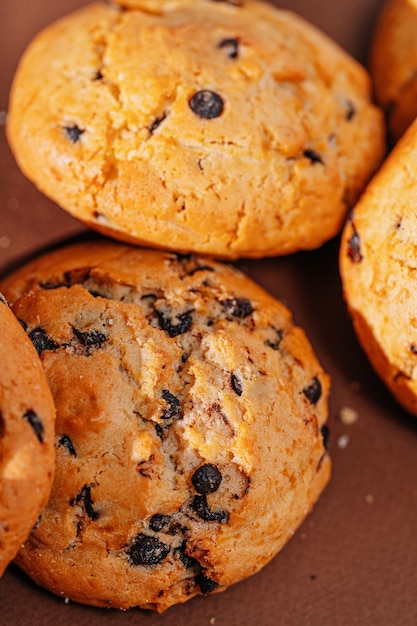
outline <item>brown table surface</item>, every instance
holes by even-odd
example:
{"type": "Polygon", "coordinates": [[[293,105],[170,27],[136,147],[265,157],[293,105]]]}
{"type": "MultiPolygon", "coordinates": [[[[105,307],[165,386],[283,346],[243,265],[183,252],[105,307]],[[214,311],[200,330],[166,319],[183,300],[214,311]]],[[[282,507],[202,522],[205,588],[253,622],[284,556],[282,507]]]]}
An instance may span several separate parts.
{"type": "MultiPolygon", "coordinates": [[[[288,303],[297,322],[305,328],[321,361],[333,379],[329,424],[331,432],[330,449],[334,464],[332,481],[313,512],[280,554],[260,573],[220,594],[194,599],[161,615],[134,609],[127,612],[94,608],[68,603],[37,587],[12,564],[0,581],[0,624],[7,626],[75,625],[80,626],[138,624],[176,626],[277,626],[281,625],[314,626],[364,625],[395,626],[417,624],[417,421],[406,414],[392,399],[372,370],[357,343],[343,305],[337,264],[338,240],[334,240],[317,251],[258,261],[242,261],[238,264],[268,290],[288,303]],[[355,409],[360,417],[352,426],[340,420],[340,409],[345,406],[355,409]]],[[[5,141],[4,120],[10,83],[18,58],[33,35],[50,21],[82,5],[82,0],[0,0],[0,156],[0,274],[27,256],[49,245],[85,230],[81,225],[44,197],[19,173],[5,141]]],[[[336,39],[361,61],[365,61],[370,35],[381,0],[317,0],[313,2],[295,0],[280,3],[306,17],[336,39]]]]}

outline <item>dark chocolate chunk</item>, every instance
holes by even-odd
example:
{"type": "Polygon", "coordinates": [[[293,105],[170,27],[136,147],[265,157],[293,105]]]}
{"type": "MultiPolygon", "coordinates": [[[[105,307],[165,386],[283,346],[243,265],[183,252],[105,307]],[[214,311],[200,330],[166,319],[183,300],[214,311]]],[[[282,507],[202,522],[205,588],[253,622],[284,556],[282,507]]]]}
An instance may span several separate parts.
{"type": "Polygon", "coordinates": [[[73,144],[75,144],[79,141],[81,136],[85,131],[77,126],[78,125],[74,125],[72,126],[64,126],[64,130],[67,136],[73,144]]]}
{"type": "Polygon", "coordinates": [[[307,149],[303,151],[303,156],[307,158],[313,163],[319,163],[323,164],[323,161],[321,157],[318,153],[311,149],[307,149]]]}
{"type": "Polygon", "coordinates": [[[184,540],[181,545],[181,546],[174,551],[178,553],[179,560],[180,559],[186,569],[193,567],[198,564],[197,560],[187,555],[186,550],[186,541],[184,540]]]}
{"type": "Polygon", "coordinates": [[[94,81],[98,81],[103,79],[103,75],[101,70],[99,68],[93,78],[94,81]]]}
{"type": "Polygon", "coordinates": [[[328,425],[324,424],[321,428],[321,432],[323,441],[323,443],[325,450],[328,450],[329,442],[330,429],[329,429],[328,425]]]}
{"type": "Polygon", "coordinates": [[[210,119],[218,117],[222,114],[224,106],[223,100],[219,95],[212,91],[208,90],[202,90],[195,93],[189,100],[189,105],[191,109],[199,118],[210,119]]]}
{"type": "Polygon", "coordinates": [[[347,111],[345,117],[347,121],[350,121],[355,117],[356,113],[356,109],[352,101],[348,100],[346,104],[347,108],[347,111]]]}
{"type": "Polygon", "coordinates": [[[72,441],[68,435],[64,434],[58,439],[58,444],[66,449],[68,453],[75,457],[77,456],[76,451],[72,442],[72,441]]]}
{"type": "Polygon", "coordinates": [[[85,346],[99,345],[106,341],[107,338],[105,334],[97,330],[91,330],[83,332],[73,327],[73,331],[78,340],[85,346]]]}
{"type": "Polygon", "coordinates": [[[272,330],[274,330],[276,335],[276,339],[272,340],[268,339],[264,341],[264,345],[274,350],[278,350],[281,342],[283,338],[283,331],[275,328],[272,330]]]}
{"type": "Polygon", "coordinates": [[[208,522],[215,522],[224,523],[228,521],[229,516],[227,512],[223,510],[212,511],[209,507],[205,493],[202,495],[197,495],[192,498],[190,502],[190,505],[192,509],[198,516],[201,520],[208,522]]]}
{"type": "Polygon", "coordinates": [[[43,443],[44,435],[44,427],[41,419],[37,413],[34,410],[30,409],[23,414],[22,418],[27,420],[34,432],[39,442],[43,443]]]}
{"type": "Polygon", "coordinates": [[[2,413],[0,410],[0,438],[2,438],[4,436],[5,432],[5,421],[2,413]]]}
{"type": "Polygon", "coordinates": [[[156,312],[161,329],[165,331],[172,338],[184,333],[189,330],[192,324],[192,311],[186,311],[171,318],[166,316],[160,311],[156,311],[156,312]]]}
{"type": "Polygon", "coordinates": [[[145,535],[140,533],[134,539],[132,545],[128,548],[127,553],[132,564],[136,566],[152,566],[157,565],[163,561],[166,558],[170,551],[170,546],[160,541],[154,537],[145,535]]]}
{"type": "Polygon", "coordinates": [[[203,573],[199,573],[195,578],[195,582],[200,588],[203,595],[209,594],[215,590],[219,585],[213,580],[207,577],[203,573]]]}
{"type": "Polygon", "coordinates": [[[91,485],[84,485],[82,489],[78,495],[70,501],[71,506],[74,506],[78,504],[82,504],[86,513],[90,519],[95,520],[99,518],[99,514],[93,507],[93,502],[91,496],[91,485]]]}
{"type": "Polygon", "coordinates": [[[162,397],[169,407],[163,411],[161,418],[167,420],[173,418],[177,418],[181,416],[182,411],[180,402],[177,397],[172,394],[168,390],[164,389],[162,392],[162,397]]]}
{"type": "Polygon", "coordinates": [[[203,271],[208,271],[213,272],[216,270],[212,267],[207,265],[202,265],[194,268],[187,273],[188,276],[191,276],[198,272],[203,271]]]}
{"type": "Polygon", "coordinates": [[[162,115],[156,118],[155,119],[149,128],[149,132],[152,134],[159,126],[166,117],[166,115],[165,111],[162,115]]]}
{"type": "Polygon", "coordinates": [[[239,396],[241,396],[243,391],[242,384],[239,378],[233,373],[231,375],[231,386],[234,392],[239,396]]]}
{"type": "Polygon", "coordinates": [[[167,515],[159,514],[154,514],[151,519],[149,523],[149,528],[155,532],[167,531],[171,522],[171,517],[167,515]]]}
{"type": "Polygon", "coordinates": [[[243,297],[237,298],[228,298],[220,302],[227,313],[235,317],[243,319],[250,315],[254,311],[252,304],[248,298],[243,297]]]}
{"type": "Polygon", "coordinates": [[[319,379],[315,376],[312,380],[311,384],[307,386],[307,387],[303,389],[303,393],[312,404],[316,404],[320,398],[322,393],[322,387],[319,379]]]}
{"type": "Polygon", "coordinates": [[[36,328],[29,333],[29,337],[31,340],[36,350],[39,354],[46,350],[56,350],[59,346],[51,339],[46,335],[45,331],[41,328],[36,328]]]}
{"type": "Polygon", "coordinates": [[[193,474],[191,480],[194,487],[199,494],[208,494],[217,491],[222,481],[222,476],[217,467],[213,464],[208,463],[200,466],[193,474]]]}
{"type": "Polygon", "coordinates": [[[238,57],[239,50],[238,49],[239,42],[237,38],[225,38],[220,41],[217,47],[221,49],[225,48],[228,52],[228,54],[229,58],[234,59],[238,57]]]}
{"type": "Polygon", "coordinates": [[[362,262],[363,258],[360,247],[360,239],[359,235],[354,226],[352,221],[353,234],[352,235],[347,243],[347,254],[350,259],[353,263],[357,263],[362,262]]]}
{"type": "Polygon", "coordinates": [[[415,344],[411,344],[409,349],[412,354],[417,354],[417,346],[415,344]]]}

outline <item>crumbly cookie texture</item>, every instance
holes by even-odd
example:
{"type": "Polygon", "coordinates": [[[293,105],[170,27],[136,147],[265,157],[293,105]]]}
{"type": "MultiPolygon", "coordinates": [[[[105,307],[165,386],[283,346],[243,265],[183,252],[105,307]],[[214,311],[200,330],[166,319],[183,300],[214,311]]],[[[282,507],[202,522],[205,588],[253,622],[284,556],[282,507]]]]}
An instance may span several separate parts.
{"type": "Polygon", "coordinates": [[[417,0],[388,0],[382,8],[375,30],[371,47],[369,65],[375,87],[375,95],[377,100],[387,113],[390,137],[393,142],[397,141],[417,115],[417,0]]]}
{"type": "Polygon", "coordinates": [[[45,374],[38,356],[32,344],[12,313],[2,295],[0,293],[0,358],[1,362],[0,375],[0,576],[15,556],[22,544],[28,537],[49,497],[52,485],[55,463],[54,429],[55,425],[55,409],[45,374]]]}
{"type": "Polygon", "coordinates": [[[51,497],[38,525],[18,555],[18,562],[38,583],[63,596],[82,603],[125,609],[134,606],[162,611],[193,596],[218,591],[260,570],[286,543],[314,505],[330,476],[330,460],[325,448],[329,377],[322,369],[304,332],[293,324],[289,310],[235,268],[207,258],[140,249],[116,243],[98,242],[67,247],[40,258],[1,284],[41,356],[57,408],[57,473],[51,497]]]}
{"type": "Polygon", "coordinates": [[[416,252],[415,191],[415,165],[417,161],[417,126],[415,121],[398,143],[369,186],[354,210],[344,230],[340,250],[340,266],[343,283],[344,295],[358,338],[376,371],[399,402],[411,413],[417,414],[417,307],[415,291],[416,252]]]}
{"type": "Polygon", "coordinates": [[[258,1],[218,2],[206,0],[122,2],[123,6],[94,3],[48,27],[33,41],[21,60],[11,93],[7,129],[10,145],[23,172],[47,195],[87,225],[117,239],[183,252],[195,251],[227,258],[272,256],[317,247],[340,231],[348,208],[352,205],[385,154],[383,113],[371,103],[369,77],[363,67],[310,24],[291,13],[258,1]]]}

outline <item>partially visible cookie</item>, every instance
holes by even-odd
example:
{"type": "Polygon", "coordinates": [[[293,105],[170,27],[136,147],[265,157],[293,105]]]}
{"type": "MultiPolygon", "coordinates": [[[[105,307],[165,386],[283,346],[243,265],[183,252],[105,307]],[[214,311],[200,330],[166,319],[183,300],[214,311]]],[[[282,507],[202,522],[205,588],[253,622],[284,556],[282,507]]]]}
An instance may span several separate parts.
{"type": "Polygon", "coordinates": [[[58,594],[82,603],[125,609],[134,606],[162,611],[197,595],[220,591],[260,570],[287,542],[315,503],[330,477],[330,463],[325,444],[329,378],[320,365],[304,332],[293,324],[290,311],[235,268],[204,258],[142,249],[103,241],[67,247],[37,259],[1,284],[40,354],[57,407],[57,470],[52,494],[39,522],[16,560],[38,583],[58,594]]]}
{"type": "Polygon", "coordinates": [[[21,546],[27,538],[48,499],[52,484],[55,458],[54,435],[55,411],[51,394],[38,354],[21,326],[0,294],[0,498],[0,577],[21,546]]]}
{"type": "Polygon", "coordinates": [[[382,111],[372,104],[368,72],[334,42],[298,16],[260,1],[215,2],[210,0],[143,0],[114,4],[94,3],[52,24],[35,39],[22,58],[11,93],[7,129],[10,145],[23,172],[49,197],[92,228],[125,241],[184,252],[203,252],[227,258],[271,256],[317,247],[340,231],[348,208],[352,206],[384,154],[385,129],[382,111]]]}
{"type": "Polygon", "coordinates": [[[417,0],[388,0],[381,11],[376,27],[371,48],[370,61],[370,69],[374,82],[376,99],[387,112],[389,132],[393,141],[397,141],[417,115],[417,0]]]}
{"type": "Polygon", "coordinates": [[[413,122],[372,181],[354,210],[344,230],[340,250],[340,266],[345,299],[359,340],[376,371],[401,405],[407,410],[417,415],[417,308],[416,287],[417,257],[416,190],[415,165],[417,161],[417,122],[413,122]]]}

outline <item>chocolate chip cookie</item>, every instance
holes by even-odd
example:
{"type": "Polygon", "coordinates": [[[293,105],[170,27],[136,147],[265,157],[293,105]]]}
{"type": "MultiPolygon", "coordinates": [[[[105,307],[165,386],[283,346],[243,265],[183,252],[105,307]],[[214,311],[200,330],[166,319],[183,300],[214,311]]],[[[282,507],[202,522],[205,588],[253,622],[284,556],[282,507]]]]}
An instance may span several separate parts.
{"type": "Polygon", "coordinates": [[[375,86],[375,94],[378,101],[385,110],[387,115],[389,132],[391,141],[396,142],[417,115],[417,0],[387,0],[382,9],[376,27],[371,47],[370,62],[370,69],[375,86]]]}
{"type": "Polygon", "coordinates": [[[355,208],[344,230],[340,250],[340,265],[345,299],[359,340],[376,371],[398,401],[407,410],[417,415],[417,305],[415,297],[416,253],[416,235],[415,202],[416,193],[414,164],[417,158],[417,125],[414,121],[397,144],[355,208]]]}
{"type": "Polygon", "coordinates": [[[325,445],[329,378],[320,365],[304,332],[293,324],[289,310],[234,267],[216,262],[211,258],[142,249],[112,242],[100,241],[69,246],[35,260],[1,283],[5,294],[40,355],[57,408],[57,470],[51,498],[38,523],[18,555],[18,564],[43,587],[77,602],[124,609],[135,606],[162,611],[197,595],[220,591],[261,569],[287,542],[313,506],[330,477],[330,461],[325,445]]]}
{"type": "Polygon", "coordinates": [[[23,329],[0,294],[0,358],[1,362],[0,375],[0,576],[15,556],[22,543],[27,539],[49,497],[54,473],[55,450],[54,441],[55,410],[45,374],[38,356],[34,348],[23,329]]]}
{"type": "Polygon", "coordinates": [[[317,247],[340,231],[348,208],[352,206],[384,154],[385,129],[382,112],[372,104],[368,72],[335,43],[300,17],[261,1],[217,2],[209,0],[142,0],[116,4],[94,3],[52,24],[34,40],[22,58],[11,93],[7,130],[10,144],[22,171],[49,197],[92,228],[125,241],[184,252],[202,252],[226,258],[271,256],[317,247]]]}

